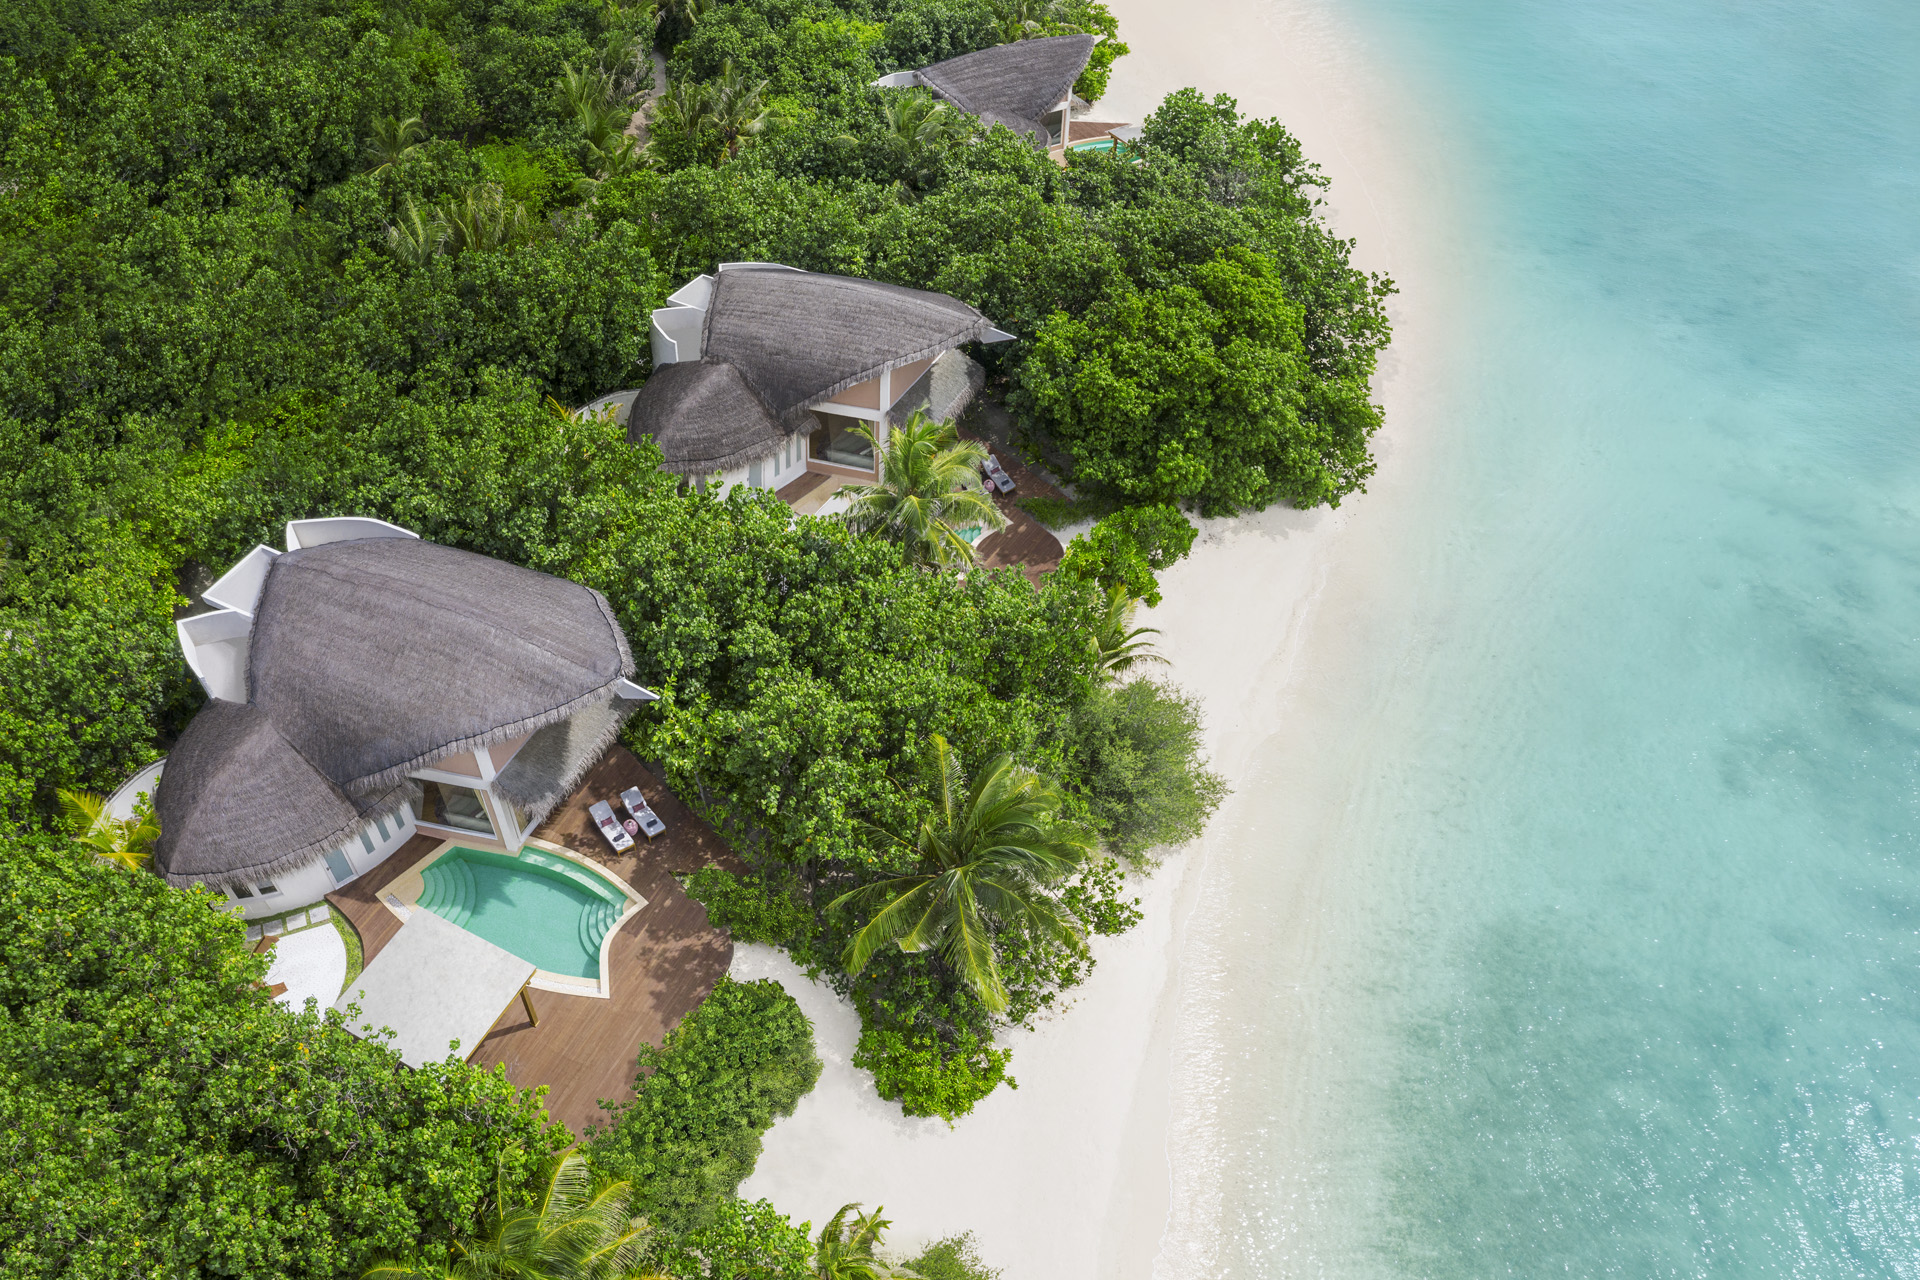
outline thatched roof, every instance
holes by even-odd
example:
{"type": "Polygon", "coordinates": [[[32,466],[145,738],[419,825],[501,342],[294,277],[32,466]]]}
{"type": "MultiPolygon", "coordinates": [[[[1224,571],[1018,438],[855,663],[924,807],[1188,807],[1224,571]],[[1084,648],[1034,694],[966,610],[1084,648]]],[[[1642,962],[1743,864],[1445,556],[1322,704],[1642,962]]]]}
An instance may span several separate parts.
{"type": "Polygon", "coordinates": [[[532,733],[526,749],[555,738],[572,751],[542,748],[528,762],[550,766],[514,795],[536,810],[552,804],[584,771],[575,757],[591,742],[603,747],[632,705],[616,698],[619,682],[633,673],[632,655],[604,597],[585,586],[472,553],[412,538],[366,538],[295,549],[273,559],[256,606],[250,645],[249,702],[211,701],[197,714],[168,758],[155,800],[162,831],[154,862],[171,883],[240,884],[312,862],[405,801],[407,773],[449,755],[532,733]]]}
{"type": "Polygon", "coordinates": [[[990,123],[1002,123],[1016,132],[1046,137],[1042,117],[1065,99],[1084,68],[1097,41],[1088,33],[1017,41],[969,53],[922,68],[918,75],[938,96],[990,123]]]}
{"type": "Polygon", "coordinates": [[[978,310],[946,295],[852,277],[755,266],[731,266],[719,273],[709,302],[702,347],[702,363],[725,363],[737,369],[776,421],[789,432],[810,427],[806,406],[895,368],[986,337],[993,327],[978,310]]]}
{"type": "Polygon", "coordinates": [[[605,598],[583,585],[422,539],[362,539],[292,551],[275,558],[260,598],[252,634],[249,671],[251,698],[306,758],[350,794],[384,788],[437,758],[529,733],[612,696],[613,686],[634,671],[629,649],[605,598]]]}
{"type": "Polygon", "coordinates": [[[650,436],[662,450],[664,470],[683,475],[708,475],[773,453],[788,435],[734,365],[702,359],[663,366],[654,373],[633,400],[627,420],[627,436],[631,443],[650,436]]]}
{"type": "Polygon", "coordinates": [[[358,805],[326,778],[284,738],[265,711],[255,705],[212,701],[195,716],[170,753],[154,799],[161,832],[153,851],[154,866],[177,887],[200,881],[253,884],[312,861],[351,838],[370,818],[397,810],[405,792],[398,787],[358,805]]]}

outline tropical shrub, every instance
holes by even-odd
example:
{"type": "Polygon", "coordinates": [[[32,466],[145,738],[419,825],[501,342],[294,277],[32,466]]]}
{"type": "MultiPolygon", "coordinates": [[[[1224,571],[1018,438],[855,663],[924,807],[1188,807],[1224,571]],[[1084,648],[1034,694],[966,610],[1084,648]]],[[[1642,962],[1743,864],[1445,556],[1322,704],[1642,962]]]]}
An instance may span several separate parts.
{"type": "Polygon", "coordinates": [[[908,1263],[908,1267],[922,1280],[999,1280],[1002,1271],[987,1266],[981,1258],[972,1231],[934,1242],[908,1263]]]}
{"type": "Polygon", "coordinates": [[[796,1227],[767,1202],[726,1199],[715,1204],[708,1222],[677,1237],[659,1242],[649,1260],[650,1268],[678,1280],[813,1280],[813,1246],[804,1224],[796,1227]]]}
{"type": "Polygon", "coordinates": [[[109,864],[57,837],[0,836],[0,1119],[9,1174],[0,1180],[0,1231],[7,1275],[73,1278],[203,1274],[350,1278],[379,1256],[443,1250],[466,1233],[500,1177],[517,1188],[568,1135],[548,1123],[535,1095],[457,1059],[412,1071],[380,1044],[351,1036],[333,1012],[291,1012],[269,999],[262,982],[267,961],[248,952],[241,922],[216,910],[216,894],[173,890],[157,877],[109,864]]]}
{"type": "Polygon", "coordinates": [[[723,869],[710,867],[692,873],[685,888],[689,896],[702,903],[712,924],[728,929],[735,941],[783,945],[810,932],[814,919],[812,908],[797,899],[791,878],[774,872],[737,874],[723,869]]]}
{"type": "Polygon", "coordinates": [[[751,1171],[760,1151],[760,1135],[811,1089],[822,1068],[813,1046],[811,1025],[790,996],[772,980],[740,983],[723,977],[709,998],[669,1034],[663,1047],[642,1046],[635,1098],[613,1107],[610,1125],[591,1134],[587,1150],[597,1170],[635,1185],[632,1207],[662,1229],[680,1236],[715,1223],[717,1207],[731,1200],[734,1189],[751,1171]]]}
{"type": "Polygon", "coordinates": [[[1177,507],[1165,504],[1126,507],[1097,521],[1090,530],[1073,538],[1056,573],[1063,578],[1090,583],[1106,590],[1121,588],[1130,597],[1153,607],[1161,602],[1156,575],[1187,555],[1197,532],[1177,507]]]}
{"type": "Polygon", "coordinates": [[[1180,843],[1197,837],[1227,792],[1226,782],[1201,764],[1202,715],[1198,700],[1170,686],[1145,679],[1095,690],[1075,711],[1065,749],[1090,813],[1111,848],[1133,859],[1156,845],[1180,843]]]}

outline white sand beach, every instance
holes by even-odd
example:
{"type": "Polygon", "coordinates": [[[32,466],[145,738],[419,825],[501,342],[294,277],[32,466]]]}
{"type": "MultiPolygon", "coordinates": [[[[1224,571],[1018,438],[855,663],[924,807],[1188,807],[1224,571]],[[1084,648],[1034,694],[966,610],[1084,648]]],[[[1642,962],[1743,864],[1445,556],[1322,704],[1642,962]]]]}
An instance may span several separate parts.
{"type": "Polygon", "coordinates": [[[1192,556],[1164,576],[1165,603],[1143,620],[1162,629],[1170,677],[1205,701],[1214,765],[1238,787],[1205,837],[1137,884],[1146,920],[1128,937],[1096,941],[1097,970],[1067,1010],[1010,1039],[1018,1091],[1001,1090],[951,1130],[939,1120],[912,1120],[875,1096],[870,1077],[850,1067],[858,1019],[824,987],[810,985],[779,952],[752,946],[736,951],[736,977],[779,977],[813,1018],[826,1070],[816,1090],[768,1134],[757,1170],[740,1191],[817,1225],[845,1200],[885,1205],[902,1255],[930,1240],[971,1228],[987,1261],[1011,1280],[1204,1275],[1192,1255],[1167,1246],[1170,1222],[1194,1223],[1193,1197],[1207,1192],[1170,1157],[1169,1125],[1206,1090],[1181,1081],[1177,1046],[1187,922],[1215,866],[1237,856],[1299,858],[1298,893],[1274,924],[1304,960],[1317,944],[1312,842],[1281,849],[1259,830],[1257,797],[1247,794],[1252,753],[1284,727],[1312,646],[1339,643],[1320,607],[1331,578],[1346,591],[1366,569],[1347,534],[1409,483],[1423,379],[1407,375],[1439,341],[1431,296],[1416,292],[1422,272],[1411,245],[1431,243],[1429,194],[1443,179],[1423,170],[1398,90],[1376,82],[1351,35],[1307,0],[1110,1],[1130,45],[1094,118],[1141,120],[1168,91],[1188,85],[1238,98],[1243,112],[1280,117],[1332,179],[1329,215],[1342,236],[1358,239],[1357,264],[1393,275],[1404,291],[1393,307],[1397,335],[1375,390],[1389,411],[1376,481],[1336,513],[1281,510],[1204,523],[1192,556]]]}

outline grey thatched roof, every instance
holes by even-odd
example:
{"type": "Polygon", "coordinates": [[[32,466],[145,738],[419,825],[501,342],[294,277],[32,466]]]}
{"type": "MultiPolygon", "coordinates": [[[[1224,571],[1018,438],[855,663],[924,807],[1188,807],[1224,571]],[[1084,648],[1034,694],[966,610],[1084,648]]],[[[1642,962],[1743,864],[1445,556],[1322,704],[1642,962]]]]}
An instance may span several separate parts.
{"type": "MultiPolygon", "coordinates": [[[[311,862],[405,802],[407,773],[448,755],[532,733],[522,755],[548,737],[580,750],[604,747],[633,705],[616,698],[617,683],[634,672],[630,651],[605,599],[585,586],[472,553],[412,538],[368,538],[293,550],[273,559],[257,603],[250,643],[249,702],[210,701],[195,717],[168,758],[155,800],[162,831],[154,863],[171,883],[244,883],[311,862]]],[[[574,754],[562,750],[545,777],[550,786],[577,783],[574,754]]],[[[521,788],[537,817],[559,797],[521,788]]],[[[555,753],[529,756],[528,770],[555,753]]]]}
{"type": "Polygon", "coordinates": [[[1002,123],[1017,132],[1044,136],[1043,115],[1069,97],[1073,84],[1085,67],[1097,40],[1088,33],[1025,40],[999,45],[936,63],[919,70],[920,78],[940,97],[990,123],[1002,123]]]}
{"type": "Polygon", "coordinates": [[[291,551],[274,559],[257,607],[250,648],[249,698],[305,757],[350,795],[381,790],[439,757],[529,733],[610,697],[615,682],[633,673],[632,655],[604,597],[579,584],[451,547],[415,539],[362,539],[291,551]]]}
{"type": "Polygon", "coordinates": [[[684,475],[707,475],[773,453],[788,435],[734,365],[703,359],[663,366],[655,372],[633,400],[627,420],[627,437],[633,443],[650,436],[662,450],[664,470],[684,475]]]}
{"type": "Polygon", "coordinates": [[[585,709],[567,720],[542,728],[519,750],[493,783],[500,793],[530,815],[542,818],[553,806],[570,794],[615,739],[625,718],[638,705],[615,699],[585,709]]]}
{"type": "Polygon", "coordinates": [[[204,880],[221,884],[254,883],[311,861],[348,840],[372,817],[396,811],[405,793],[399,786],[357,804],[326,778],[285,739],[266,712],[255,705],[216,701],[208,703],[187,727],[169,755],[154,798],[161,833],[154,847],[153,863],[170,883],[181,886],[204,880]]]}
{"type": "Polygon", "coordinates": [[[767,267],[731,266],[718,274],[709,304],[702,346],[702,363],[725,363],[737,369],[775,420],[789,432],[811,428],[806,406],[894,368],[985,337],[993,326],[978,310],[946,295],[852,277],[767,267]]]}

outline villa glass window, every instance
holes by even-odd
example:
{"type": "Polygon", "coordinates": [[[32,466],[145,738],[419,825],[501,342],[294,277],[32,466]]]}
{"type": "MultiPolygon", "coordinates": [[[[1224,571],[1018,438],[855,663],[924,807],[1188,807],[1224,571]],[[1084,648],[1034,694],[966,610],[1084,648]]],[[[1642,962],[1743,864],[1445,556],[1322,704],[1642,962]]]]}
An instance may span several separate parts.
{"type": "Polygon", "coordinates": [[[263,896],[271,895],[278,892],[276,885],[270,881],[263,881],[256,884],[256,888],[259,894],[263,896]]]}
{"type": "Polygon", "coordinates": [[[859,431],[872,429],[875,424],[847,416],[823,412],[815,412],[821,427],[810,436],[811,456],[823,462],[869,470],[874,467],[873,443],[859,431]]]}
{"type": "Polygon", "coordinates": [[[237,899],[241,899],[250,898],[254,896],[252,892],[246,885],[235,883],[231,888],[231,896],[237,899]]]}
{"type": "Polygon", "coordinates": [[[417,820],[491,836],[496,833],[480,792],[472,788],[434,781],[421,780],[417,820]]]}

